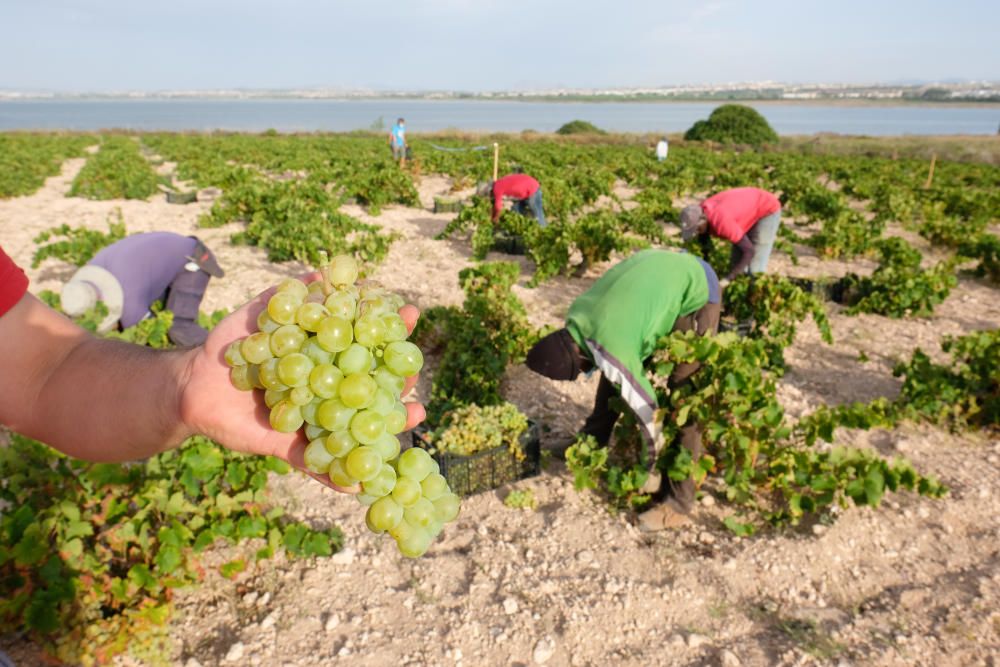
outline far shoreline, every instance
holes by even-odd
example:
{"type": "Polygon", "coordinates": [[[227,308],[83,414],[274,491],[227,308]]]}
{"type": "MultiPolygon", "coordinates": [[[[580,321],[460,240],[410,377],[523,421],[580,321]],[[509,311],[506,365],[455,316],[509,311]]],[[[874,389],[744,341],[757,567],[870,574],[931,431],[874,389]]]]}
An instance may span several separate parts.
{"type": "Polygon", "coordinates": [[[993,101],[937,101],[898,99],[840,99],[807,99],[737,98],[733,99],[713,98],[616,97],[610,96],[499,96],[495,97],[469,96],[376,95],[368,96],[249,95],[136,95],[23,95],[13,96],[0,94],[0,103],[91,102],[134,102],[157,101],[197,102],[220,101],[232,102],[251,101],[296,101],[309,102],[396,101],[486,103],[506,102],[511,103],[582,104],[656,104],[669,105],[700,104],[741,104],[751,106],[788,106],[854,108],[860,107],[879,108],[959,108],[1000,109],[1000,99],[993,101]]]}

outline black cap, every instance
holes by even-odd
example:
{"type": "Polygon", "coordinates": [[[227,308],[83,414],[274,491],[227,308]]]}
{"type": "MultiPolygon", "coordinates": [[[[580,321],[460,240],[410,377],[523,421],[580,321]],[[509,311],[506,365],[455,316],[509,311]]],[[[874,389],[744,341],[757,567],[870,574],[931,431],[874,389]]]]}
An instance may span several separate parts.
{"type": "Polygon", "coordinates": [[[566,328],[562,328],[542,338],[528,352],[526,362],[528,367],[535,372],[555,380],[574,380],[581,371],[578,347],[566,328]]]}
{"type": "Polygon", "coordinates": [[[224,277],[224,272],[218,263],[214,255],[201,240],[196,237],[191,237],[196,239],[196,245],[189,259],[197,264],[200,269],[211,276],[219,278],[224,277]]]}

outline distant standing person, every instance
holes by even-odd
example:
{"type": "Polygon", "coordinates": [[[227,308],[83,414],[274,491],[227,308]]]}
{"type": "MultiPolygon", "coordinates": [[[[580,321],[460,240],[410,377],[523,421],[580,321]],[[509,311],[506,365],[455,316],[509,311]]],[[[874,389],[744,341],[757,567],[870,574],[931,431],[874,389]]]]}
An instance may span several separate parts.
{"type": "Polygon", "coordinates": [[[391,129],[389,137],[390,146],[392,150],[393,158],[398,160],[401,167],[405,164],[406,153],[405,126],[404,118],[398,118],[395,125],[391,129]]]}
{"type": "Polygon", "coordinates": [[[667,139],[663,136],[657,144],[655,150],[656,156],[659,161],[663,161],[667,158],[668,152],[668,143],[667,139]]]}
{"type": "Polygon", "coordinates": [[[97,329],[101,334],[119,326],[127,329],[149,316],[151,305],[160,300],[175,316],[168,334],[174,345],[193,346],[202,344],[209,333],[197,323],[199,307],[211,276],[222,277],[224,273],[210,250],[198,238],[167,232],[151,232],[131,235],[101,250],[83,267],[78,270],[61,291],[61,306],[66,314],[75,317],[94,307],[99,299],[108,307],[109,314],[97,329]]]}
{"type": "Polygon", "coordinates": [[[727,283],[744,272],[753,274],[765,272],[780,224],[781,203],[775,195],[759,188],[745,187],[726,190],[696,204],[685,207],[680,214],[683,241],[687,241],[697,236],[707,241],[709,235],[728,240],[734,244],[730,271],[723,281],[727,283]]]}
{"type": "Polygon", "coordinates": [[[521,173],[514,173],[494,181],[490,181],[482,185],[477,192],[481,196],[492,196],[493,202],[492,218],[494,222],[498,219],[503,207],[503,198],[507,197],[514,200],[513,210],[523,215],[534,215],[540,227],[546,227],[547,223],[543,209],[542,192],[539,182],[531,176],[521,173]]]}

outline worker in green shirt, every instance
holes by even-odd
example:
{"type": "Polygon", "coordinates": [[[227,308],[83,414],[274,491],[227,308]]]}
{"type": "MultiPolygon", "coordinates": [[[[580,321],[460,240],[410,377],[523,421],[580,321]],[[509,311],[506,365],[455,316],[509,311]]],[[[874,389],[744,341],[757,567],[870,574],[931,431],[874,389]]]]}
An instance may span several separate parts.
{"type": "MultiPolygon", "coordinates": [[[[695,330],[702,335],[716,333],[721,312],[719,279],[709,265],[693,255],[650,248],[639,252],[611,268],[571,305],[565,327],[541,339],[527,354],[527,364],[533,371],[555,380],[574,380],[582,372],[589,373],[597,369],[602,374],[593,410],[581,431],[606,445],[619,415],[608,403],[617,391],[637,417],[650,464],[654,465],[662,444],[662,426],[655,418],[657,403],[654,390],[644,370],[644,363],[653,353],[658,340],[669,332],[695,330]]],[[[664,478],[657,498],[669,492],[670,497],[639,516],[639,525],[645,530],[657,530],[684,525],[693,505],[695,488],[692,480],[677,482],[664,478]]],[[[703,453],[701,428],[696,423],[682,428],[680,445],[689,450],[696,461],[703,453]]],[[[677,367],[668,380],[672,387],[684,382],[699,368],[698,364],[684,364],[677,367]]]]}

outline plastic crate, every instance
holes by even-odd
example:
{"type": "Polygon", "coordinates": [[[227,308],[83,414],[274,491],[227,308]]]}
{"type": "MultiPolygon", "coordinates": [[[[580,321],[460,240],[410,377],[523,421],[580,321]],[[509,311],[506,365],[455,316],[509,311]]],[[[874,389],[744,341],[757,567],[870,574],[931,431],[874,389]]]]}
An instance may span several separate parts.
{"type": "Polygon", "coordinates": [[[463,202],[454,198],[447,198],[434,196],[434,213],[455,213],[460,212],[463,208],[463,202]]]}
{"type": "Polygon", "coordinates": [[[526,246],[522,237],[517,235],[510,234],[502,230],[495,232],[494,241],[492,248],[494,251],[510,255],[525,255],[527,250],[526,246]]]}
{"type": "Polygon", "coordinates": [[[197,191],[185,192],[168,191],[166,194],[166,199],[168,203],[175,204],[189,204],[197,201],[197,191]]]}
{"type": "Polygon", "coordinates": [[[427,429],[419,427],[412,432],[413,445],[429,451],[440,466],[440,472],[447,480],[453,492],[460,496],[465,497],[497,488],[507,483],[534,476],[540,473],[540,429],[536,423],[529,421],[528,429],[521,435],[520,441],[525,457],[520,461],[506,445],[483,451],[467,456],[435,452],[427,438],[427,429]]]}
{"type": "Polygon", "coordinates": [[[807,292],[813,294],[821,299],[840,303],[844,303],[845,295],[847,291],[844,279],[820,278],[821,279],[789,278],[790,282],[807,292]]]}

